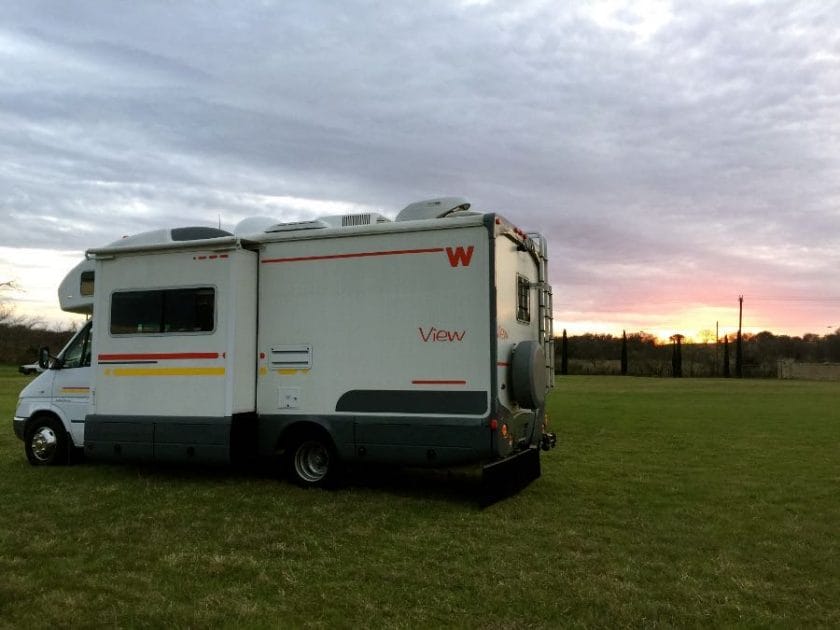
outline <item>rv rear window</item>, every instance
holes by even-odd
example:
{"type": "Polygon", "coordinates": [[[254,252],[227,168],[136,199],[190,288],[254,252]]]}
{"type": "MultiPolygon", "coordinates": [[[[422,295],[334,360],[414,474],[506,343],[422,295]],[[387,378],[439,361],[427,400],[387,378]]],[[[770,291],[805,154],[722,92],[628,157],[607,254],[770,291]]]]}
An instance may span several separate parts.
{"type": "Polygon", "coordinates": [[[530,281],[525,277],[517,274],[517,320],[524,323],[530,323],[531,319],[530,314],[530,281]]]}
{"type": "Polygon", "coordinates": [[[153,290],[117,292],[112,295],[110,330],[111,334],[120,335],[151,334],[178,334],[214,331],[215,292],[213,288],[203,287],[201,288],[153,290]]]}

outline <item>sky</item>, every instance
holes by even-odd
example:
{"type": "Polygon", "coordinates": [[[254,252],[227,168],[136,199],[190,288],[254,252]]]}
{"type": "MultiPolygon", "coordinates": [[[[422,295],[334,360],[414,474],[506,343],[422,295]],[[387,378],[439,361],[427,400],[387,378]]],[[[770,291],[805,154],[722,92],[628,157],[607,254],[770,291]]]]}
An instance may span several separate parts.
{"type": "Polygon", "coordinates": [[[744,330],[827,334],[840,327],[840,1],[626,2],[436,1],[421,2],[42,2],[5,2],[0,39],[0,282],[14,281],[16,288],[0,294],[17,314],[61,327],[74,319],[57,308],[57,284],[87,249],[145,230],[190,225],[231,226],[255,214],[288,221],[346,212],[376,211],[391,217],[410,202],[440,196],[466,196],[477,210],[499,212],[520,227],[548,237],[555,327],[569,332],[683,334],[698,340],[738,329],[738,295],[744,295],[744,330]]]}

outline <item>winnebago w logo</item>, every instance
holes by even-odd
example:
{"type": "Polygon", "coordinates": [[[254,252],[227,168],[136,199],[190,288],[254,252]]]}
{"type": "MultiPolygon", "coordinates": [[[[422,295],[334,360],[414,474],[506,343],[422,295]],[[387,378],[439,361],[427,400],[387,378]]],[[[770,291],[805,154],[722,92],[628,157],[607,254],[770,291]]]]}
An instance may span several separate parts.
{"type": "Polygon", "coordinates": [[[448,247],[445,248],[451,267],[456,267],[460,265],[469,266],[470,264],[474,249],[474,245],[470,245],[465,248],[462,246],[458,246],[454,248],[448,247]]]}

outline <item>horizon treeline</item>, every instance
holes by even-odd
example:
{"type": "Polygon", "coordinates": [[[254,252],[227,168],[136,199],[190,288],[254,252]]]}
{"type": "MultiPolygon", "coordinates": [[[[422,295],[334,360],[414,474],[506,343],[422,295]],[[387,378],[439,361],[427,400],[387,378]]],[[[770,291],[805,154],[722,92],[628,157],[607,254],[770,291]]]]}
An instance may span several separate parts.
{"type": "MultiPolygon", "coordinates": [[[[566,336],[566,374],[626,374],[640,376],[673,376],[675,353],[673,342],[660,342],[652,333],[636,332],[620,336],[590,333],[566,336]]],[[[785,359],[805,363],[840,363],[840,329],[826,335],[808,334],[801,336],[776,335],[768,331],[743,335],[743,360],[742,369],[744,377],[775,377],[778,373],[778,362],[785,359]]],[[[9,310],[0,308],[0,364],[18,365],[37,361],[38,347],[48,346],[57,353],[77,330],[75,326],[57,330],[47,328],[42,322],[13,317],[9,310]]],[[[688,377],[725,376],[728,352],[729,375],[735,376],[736,356],[736,342],[733,334],[726,345],[722,337],[720,342],[696,343],[683,341],[678,349],[682,375],[688,377]]],[[[555,340],[555,373],[563,372],[563,337],[558,335],[555,340]]]]}
{"type": "MultiPolygon", "coordinates": [[[[621,336],[590,333],[565,337],[567,374],[625,374],[639,376],[673,376],[675,366],[675,348],[672,342],[661,343],[654,335],[638,331],[621,336]]],[[[840,329],[828,335],[806,334],[801,337],[774,334],[766,330],[756,334],[744,333],[742,342],[743,352],[742,372],[744,377],[777,377],[779,360],[790,360],[805,363],[840,363],[840,329]]],[[[682,340],[676,351],[679,355],[682,377],[703,377],[726,376],[727,367],[730,376],[735,376],[736,362],[736,342],[734,334],[726,345],[722,337],[718,343],[693,343],[682,340]]],[[[554,338],[555,348],[555,373],[563,373],[563,336],[554,338]]]]}

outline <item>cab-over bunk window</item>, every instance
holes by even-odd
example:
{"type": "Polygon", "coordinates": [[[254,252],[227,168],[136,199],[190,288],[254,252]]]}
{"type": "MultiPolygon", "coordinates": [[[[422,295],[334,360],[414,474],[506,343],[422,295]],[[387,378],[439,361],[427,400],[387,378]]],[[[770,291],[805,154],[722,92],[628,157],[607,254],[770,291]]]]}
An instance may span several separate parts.
{"type": "Polygon", "coordinates": [[[111,310],[110,333],[116,335],[159,334],[176,334],[212,332],[215,326],[215,290],[210,287],[167,289],[117,292],[111,296],[111,310]]]}

